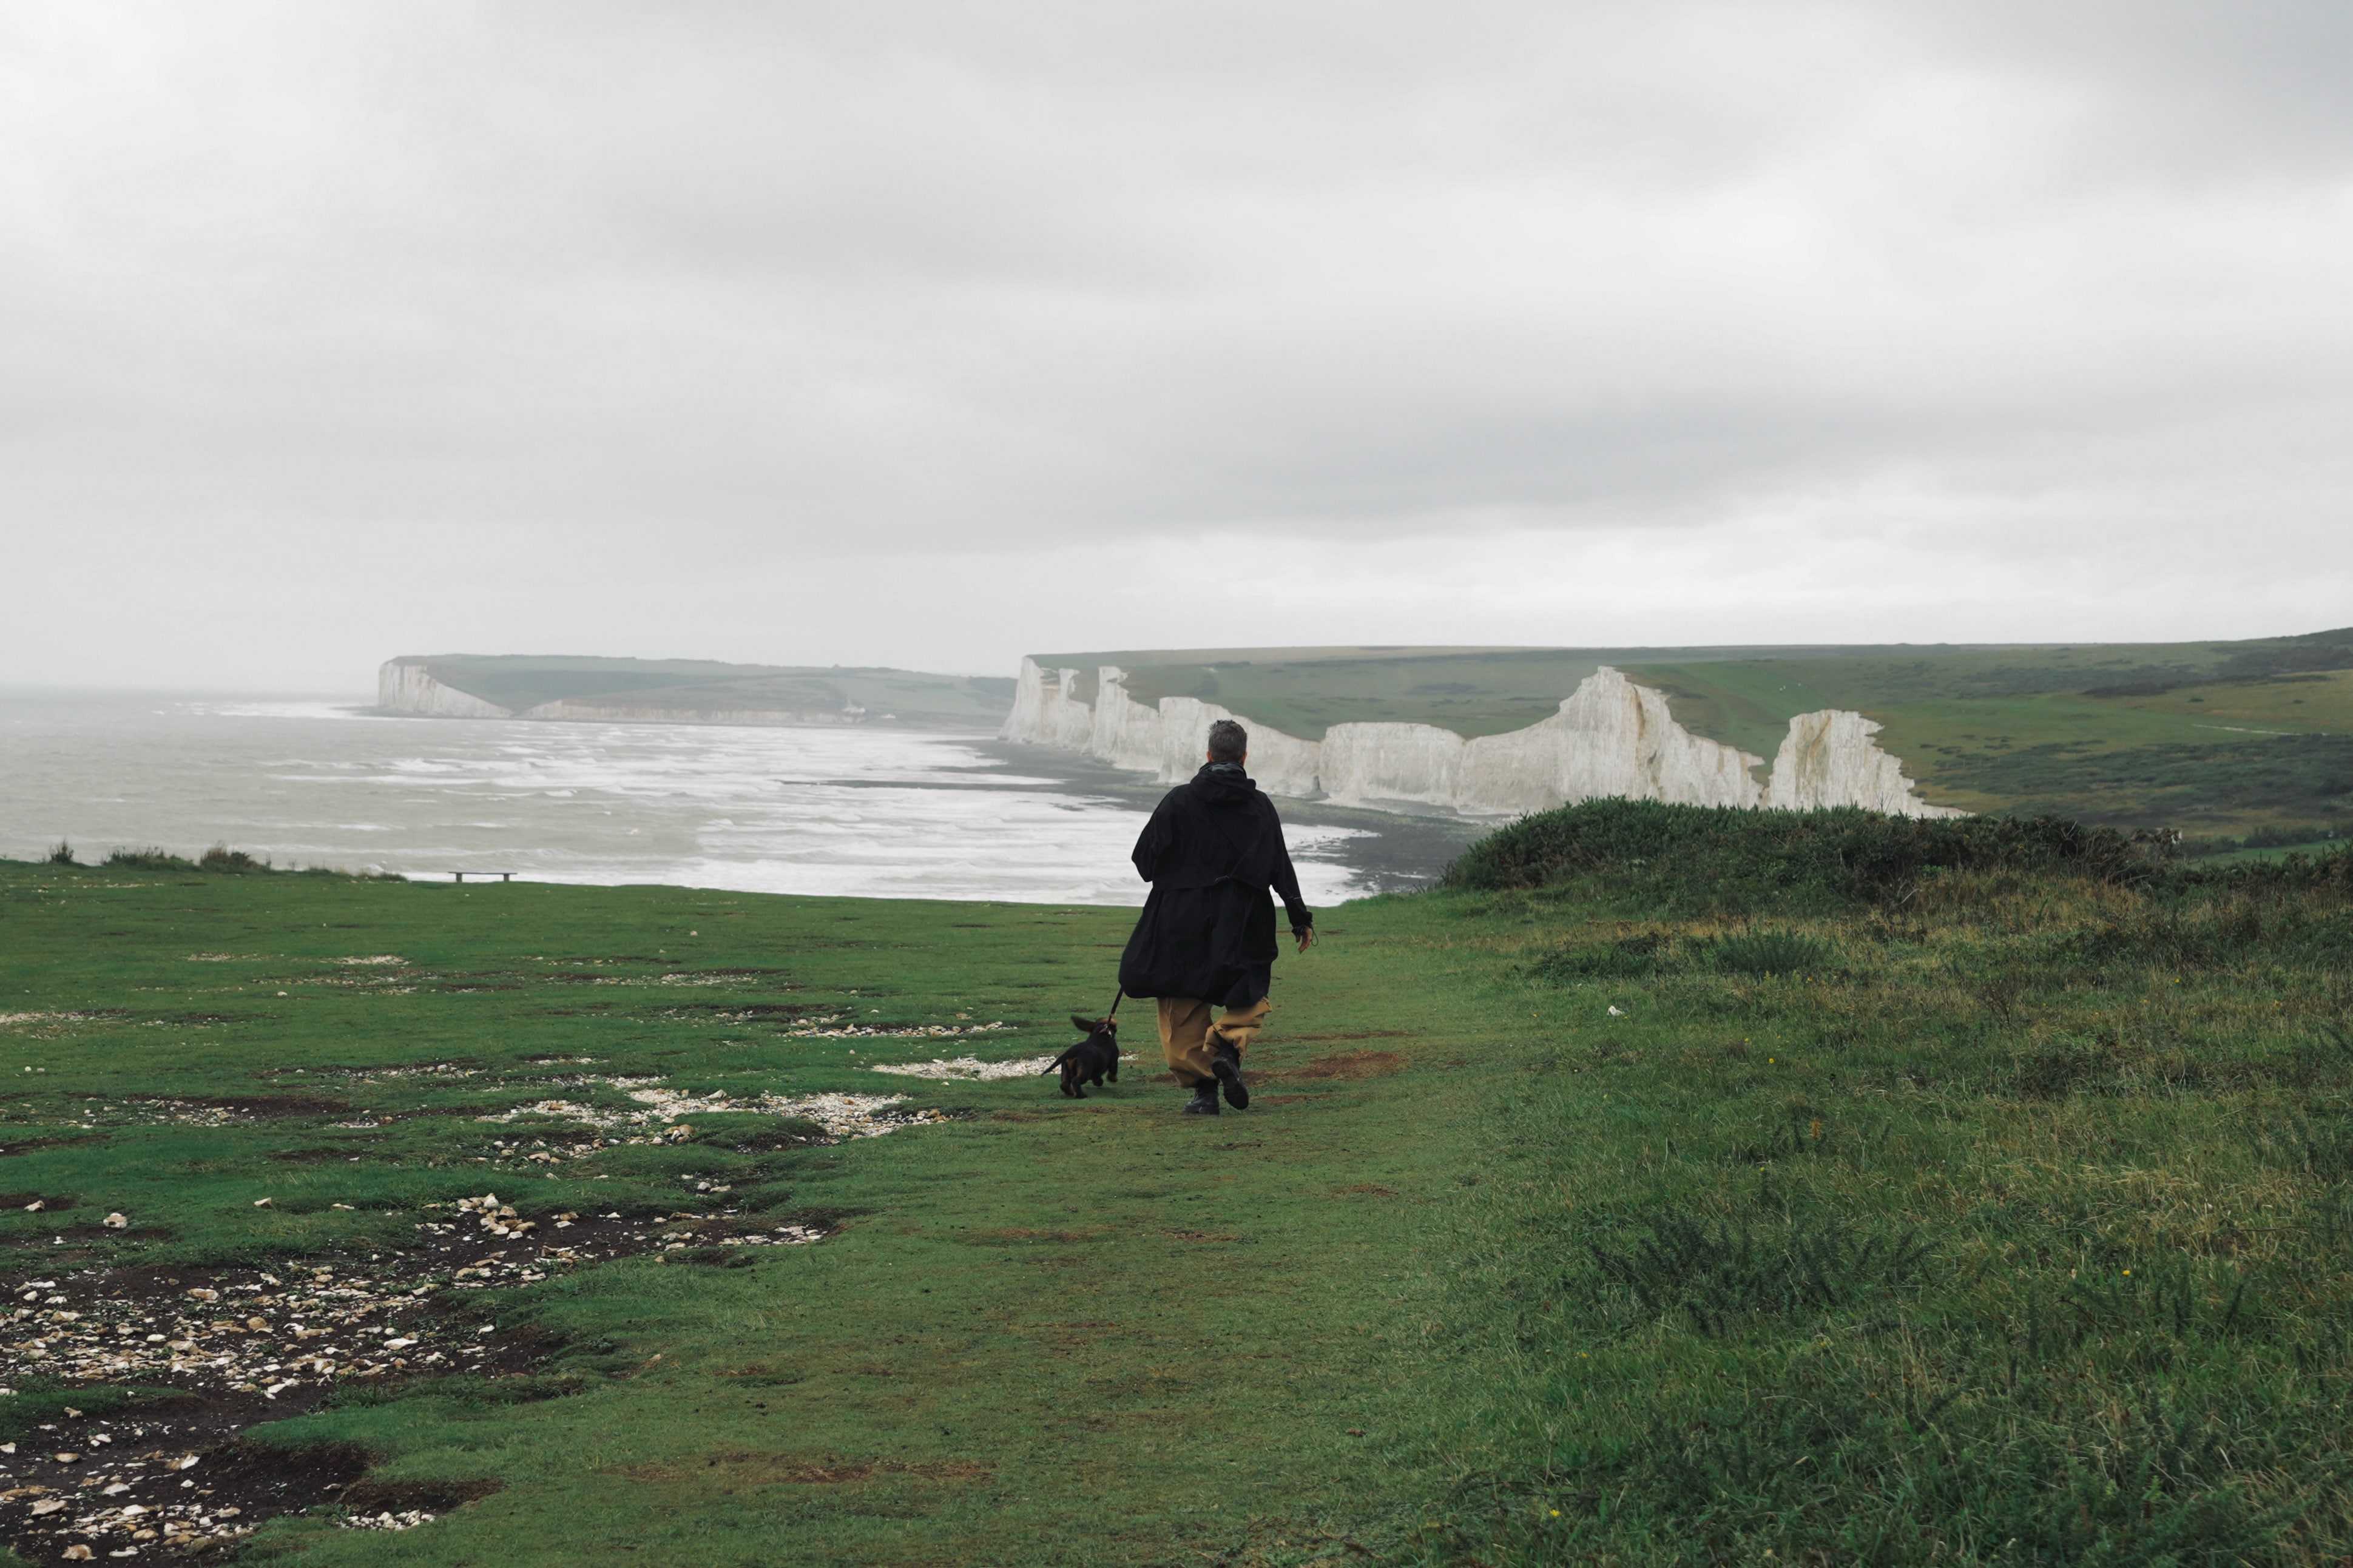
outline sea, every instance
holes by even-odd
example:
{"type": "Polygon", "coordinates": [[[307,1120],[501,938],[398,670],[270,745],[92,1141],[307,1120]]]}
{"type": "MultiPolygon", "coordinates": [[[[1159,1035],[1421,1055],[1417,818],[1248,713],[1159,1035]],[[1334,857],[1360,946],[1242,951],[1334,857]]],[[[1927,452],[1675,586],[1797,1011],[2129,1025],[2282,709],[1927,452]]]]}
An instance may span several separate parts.
{"type": "MultiPolygon", "coordinates": [[[[429,879],[504,872],[522,880],[595,884],[661,884],[793,894],[1113,905],[1140,905],[1145,891],[1127,858],[1160,786],[1060,752],[998,742],[990,735],[871,726],[761,727],[438,719],[381,714],[364,699],[0,691],[0,858],[38,859],[64,842],[86,863],[116,850],[157,847],[192,858],[218,844],[284,868],[326,867],[429,879]]],[[[1311,907],[1428,884],[1459,839],[1441,826],[1284,804],[1287,841],[1311,907]]]]}

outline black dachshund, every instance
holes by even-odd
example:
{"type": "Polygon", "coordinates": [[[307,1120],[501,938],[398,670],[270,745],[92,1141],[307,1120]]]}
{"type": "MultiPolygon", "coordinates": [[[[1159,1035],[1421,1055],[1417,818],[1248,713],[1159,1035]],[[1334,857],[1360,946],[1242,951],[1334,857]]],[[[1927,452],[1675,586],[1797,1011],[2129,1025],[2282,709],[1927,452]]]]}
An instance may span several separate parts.
{"type": "Polygon", "coordinates": [[[1085,1099],[1082,1085],[1091,1083],[1100,1088],[1107,1079],[1116,1083],[1120,1056],[1114,1017],[1092,1020],[1071,1016],[1073,1026],[1085,1032],[1085,1037],[1070,1047],[1040,1072],[1042,1077],[1059,1070],[1061,1075],[1060,1091],[1065,1097],[1085,1099]]]}

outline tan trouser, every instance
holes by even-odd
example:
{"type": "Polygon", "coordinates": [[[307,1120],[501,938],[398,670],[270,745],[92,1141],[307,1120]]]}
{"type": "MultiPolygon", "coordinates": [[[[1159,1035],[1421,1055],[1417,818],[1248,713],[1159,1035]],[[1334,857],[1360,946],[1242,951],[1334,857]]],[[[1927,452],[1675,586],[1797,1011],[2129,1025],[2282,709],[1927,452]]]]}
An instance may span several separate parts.
{"type": "Polygon", "coordinates": [[[1218,1047],[1229,1044],[1238,1055],[1244,1052],[1271,1010],[1271,998],[1263,998],[1248,1008],[1228,1008],[1221,1018],[1211,1022],[1211,1004],[1197,997],[1163,997],[1156,1000],[1159,1032],[1168,1067],[1179,1082],[1192,1089],[1215,1080],[1213,1064],[1218,1047]]]}

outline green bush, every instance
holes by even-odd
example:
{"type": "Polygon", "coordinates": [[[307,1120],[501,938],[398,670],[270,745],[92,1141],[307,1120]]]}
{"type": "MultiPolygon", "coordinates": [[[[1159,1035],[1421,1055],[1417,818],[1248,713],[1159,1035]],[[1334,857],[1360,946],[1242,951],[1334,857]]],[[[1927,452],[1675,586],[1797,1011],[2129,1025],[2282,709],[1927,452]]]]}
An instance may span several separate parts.
{"type": "Polygon", "coordinates": [[[2309,823],[2253,828],[2241,838],[2223,836],[2184,839],[2182,848],[2184,858],[2198,858],[2226,855],[2247,849],[2306,847],[2325,847],[2353,837],[2353,823],[2340,822],[2333,823],[2309,823]]]}
{"type": "Polygon", "coordinates": [[[117,848],[111,852],[105,863],[109,867],[160,871],[192,871],[197,868],[194,862],[170,854],[159,847],[138,850],[117,848]]]}
{"type": "Polygon", "coordinates": [[[65,866],[72,866],[77,864],[73,851],[69,842],[61,841],[47,856],[47,863],[65,866]]]}
{"type": "Polygon", "coordinates": [[[217,844],[204,853],[198,863],[198,868],[208,872],[230,874],[269,873],[273,868],[265,861],[256,859],[245,851],[228,849],[225,845],[217,844]]]}
{"type": "Polygon", "coordinates": [[[1852,808],[1785,812],[1612,799],[1588,802],[1525,817],[1476,842],[1450,866],[1444,881],[1451,887],[1499,890],[1589,881],[1672,908],[1827,907],[1901,900],[1932,870],[2051,871],[2122,884],[2142,884],[2160,875],[2171,840],[2155,836],[2133,837],[2055,817],[1907,818],[1852,808]]]}
{"type": "Polygon", "coordinates": [[[2293,850],[2279,859],[2237,863],[2218,868],[2190,869],[2171,879],[2185,889],[2224,888],[2259,895],[2320,893],[2341,898],[2353,894],[2353,843],[2341,842],[2314,857],[2293,850]]]}

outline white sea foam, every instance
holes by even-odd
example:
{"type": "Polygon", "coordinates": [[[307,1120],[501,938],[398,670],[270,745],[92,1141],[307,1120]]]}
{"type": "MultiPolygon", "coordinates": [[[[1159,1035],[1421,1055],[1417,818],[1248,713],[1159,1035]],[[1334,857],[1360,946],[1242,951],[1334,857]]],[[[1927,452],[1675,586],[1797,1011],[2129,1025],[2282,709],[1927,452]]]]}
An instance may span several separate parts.
{"type": "MultiPolygon", "coordinates": [[[[88,859],[116,847],[161,846],[185,855],[221,841],[275,861],[426,875],[509,871],[524,879],[606,884],[659,883],[768,892],[1084,904],[1140,904],[1145,890],[1127,862],[1145,814],[1129,802],[1085,794],[997,759],[976,738],[905,730],[570,723],[376,718],[354,704],[326,701],[0,699],[0,795],[12,807],[0,830],[0,855],[37,859],[64,837],[88,859]]],[[[1366,889],[1341,855],[1358,829],[1294,825],[1286,832],[1309,903],[1324,908],[1366,889]]]]}
{"type": "Polygon", "coordinates": [[[312,700],[216,700],[186,702],[176,705],[184,711],[205,716],[376,721],[392,718],[355,703],[312,700]]]}

